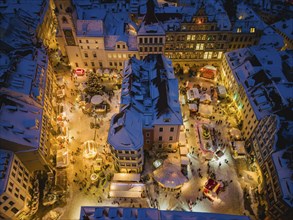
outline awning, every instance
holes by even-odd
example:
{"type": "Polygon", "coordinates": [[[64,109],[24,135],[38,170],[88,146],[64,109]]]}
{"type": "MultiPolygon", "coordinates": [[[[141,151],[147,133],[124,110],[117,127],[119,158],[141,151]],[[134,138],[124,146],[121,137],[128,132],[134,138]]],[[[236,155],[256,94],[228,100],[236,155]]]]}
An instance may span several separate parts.
{"type": "Polygon", "coordinates": [[[142,197],[142,194],[145,190],[145,184],[141,183],[133,182],[129,182],[125,183],[121,182],[111,182],[110,186],[110,190],[109,193],[110,197],[114,197],[131,198],[138,198],[142,197]]]}
{"type": "Polygon", "coordinates": [[[138,174],[124,173],[115,173],[112,180],[115,181],[130,182],[139,182],[140,180],[140,176],[142,175],[138,174]]]}

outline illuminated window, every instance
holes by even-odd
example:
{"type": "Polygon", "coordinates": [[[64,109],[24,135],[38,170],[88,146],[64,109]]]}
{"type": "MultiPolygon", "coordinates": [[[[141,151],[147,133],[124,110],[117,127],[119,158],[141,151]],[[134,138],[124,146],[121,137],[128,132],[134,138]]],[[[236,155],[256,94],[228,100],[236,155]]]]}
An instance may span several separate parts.
{"type": "Polygon", "coordinates": [[[196,50],[203,50],[204,48],[204,44],[200,43],[202,44],[197,43],[199,44],[196,44],[196,50]]]}
{"type": "Polygon", "coordinates": [[[118,54],[118,58],[121,59],[122,57],[122,55],[120,54],[118,54]]]}
{"type": "Polygon", "coordinates": [[[186,40],[189,41],[191,40],[191,35],[187,35],[187,36],[186,40]]]}
{"type": "Polygon", "coordinates": [[[237,28],[237,33],[241,33],[242,32],[242,28],[238,27],[240,28],[237,28]]]}
{"type": "Polygon", "coordinates": [[[192,39],[194,41],[196,38],[195,34],[194,36],[193,34],[191,37],[191,41],[192,39]]]}
{"type": "Polygon", "coordinates": [[[108,54],[108,58],[112,58],[112,54],[108,54]]]}
{"type": "Polygon", "coordinates": [[[127,57],[126,54],[123,54],[122,57],[125,58],[127,57]]]}
{"type": "Polygon", "coordinates": [[[204,55],[204,59],[211,59],[212,57],[213,52],[205,52],[204,55]]]}
{"type": "Polygon", "coordinates": [[[255,28],[253,27],[250,28],[250,33],[255,33],[255,28]]]}

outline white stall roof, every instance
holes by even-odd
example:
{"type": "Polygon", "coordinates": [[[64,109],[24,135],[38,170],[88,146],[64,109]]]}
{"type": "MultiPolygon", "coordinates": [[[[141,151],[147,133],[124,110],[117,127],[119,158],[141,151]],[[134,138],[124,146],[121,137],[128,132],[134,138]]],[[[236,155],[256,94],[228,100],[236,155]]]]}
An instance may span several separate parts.
{"type": "Polygon", "coordinates": [[[181,165],[188,165],[189,163],[189,158],[185,156],[181,156],[181,165]]]}
{"type": "Polygon", "coordinates": [[[115,173],[113,177],[113,181],[132,182],[139,182],[140,180],[140,176],[142,175],[138,174],[122,173],[115,173]]]}
{"type": "Polygon", "coordinates": [[[180,155],[187,155],[188,153],[188,149],[185,147],[180,147],[180,155]]]}

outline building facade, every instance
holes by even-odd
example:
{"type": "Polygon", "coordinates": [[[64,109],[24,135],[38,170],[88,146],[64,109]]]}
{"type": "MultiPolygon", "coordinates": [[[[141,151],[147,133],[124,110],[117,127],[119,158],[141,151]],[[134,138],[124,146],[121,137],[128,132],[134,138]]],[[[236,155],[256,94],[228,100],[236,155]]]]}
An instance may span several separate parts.
{"type": "Polygon", "coordinates": [[[137,161],[138,168],[126,170],[128,172],[141,172],[143,163],[143,151],[149,151],[153,148],[157,148],[160,150],[174,150],[178,148],[180,128],[183,123],[179,101],[178,88],[178,82],[174,75],[174,72],[171,61],[162,55],[149,55],[142,60],[139,60],[133,57],[128,62],[123,72],[123,79],[122,83],[120,113],[112,117],[108,138],[108,142],[112,151],[113,156],[120,171],[126,172],[120,165],[119,156],[124,160],[128,158],[128,162],[137,161]],[[125,131],[128,135],[119,136],[125,131]],[[131,138],[134,138],[131,142],[131,138]]]}
{"type": "Polygon", "coordinates": [[[196,71],[197,67],[209,64],[219,66],[224,52],[257,44],[265,25],[249,6],[242,4],[238,6],[235,16],[232,23],[221,2],[212,0],[199,2],[181,7],[173,6],[159,7],[156,1],[150,0],[144,3],[131,0],[130,4],[121,2],[88,4],[74,1],[72,5],[66,0],[56,3],[59,25],[57,36],[62,53],[67,54],[72,68],[82,68],[94,70],[101,68],[123,69],[125,61],[134,56],[142,59],[149,54],[163,54],[177,64],[196,71]]]}
{"type": "Polygon", "coordinates": [[[33,185],[34,186],[31,174],[29,171],[17,156],[11,151],[1,150],[0,151],[1,172],[0,181],[0,219],[21,219],[29,215],[32,209],[37,208],[38,204],[38,189],[33,189],[33,185]]]}
{"type": "Polygon", "coordinates": [[[246,142],[246,149],[255,160],[260,170],[258,178],[259,187],[258,191],[263,193],[268,213],[275,219],[283,219],[292,214],[292,202],[288,202],[288,198],[292,197],[291,189],[292,182],[286,175],[292,173],[292,167],[283,165],[287,157],[283,160],[279,159],[274,159],[285,152],[290,152],[293,143],[292,138],[292,111],[292,98],[289,92],[292,84],[287,76],[286,69],[282,68],[292,56],[292,51],[278,51],[271,47],[253,47],[236,50],[225,54],[222,64],[220,82],[225,85],[232,100],[231,106],[235,106],[235,112],[239,117],[239,124],[241,121],[242,134],[246,142]],[[283,171],[278,170],[279,166],[283,171]]]}

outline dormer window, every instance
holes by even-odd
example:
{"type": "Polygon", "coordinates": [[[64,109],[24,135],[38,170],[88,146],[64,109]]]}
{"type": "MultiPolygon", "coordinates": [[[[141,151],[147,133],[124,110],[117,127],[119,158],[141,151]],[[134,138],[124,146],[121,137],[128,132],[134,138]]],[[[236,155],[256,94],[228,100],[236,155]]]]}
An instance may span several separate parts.
{"type": "Polygon", "coordinates": [[[241,33],[242,32],[242,28],[240,27],[238,28],[237,29],[237,33],[241,33]]]}
{"type": "Polygon", "coordinates": [[[250,29],[250,33],[255,33],[255,27],[251,27],[250,29]]]}

